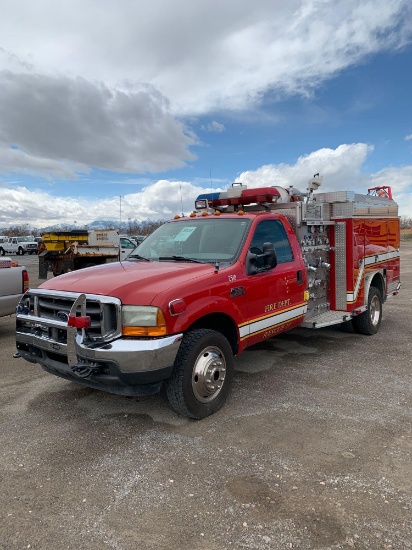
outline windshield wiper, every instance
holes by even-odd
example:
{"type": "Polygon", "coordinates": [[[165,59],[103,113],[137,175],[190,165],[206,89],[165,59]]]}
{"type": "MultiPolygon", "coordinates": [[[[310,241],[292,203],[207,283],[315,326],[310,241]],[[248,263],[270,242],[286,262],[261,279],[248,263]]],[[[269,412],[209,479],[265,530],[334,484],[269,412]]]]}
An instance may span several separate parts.
{"type": "Polygon", "coordinates": [[[175,255],[171,256],[161,256],[157,259],[160,261],[180,261],[196,263],[202,263],[200,264],[208,263],[197,259],[193,258],[175,255]]]}
{"type": "Polygon", "coordinates": [[[137,255],[132,255],[127,257],[126,260],[134,259],[139,260],[149,261],[151,260],[147,258],[136,254],[137,255]]]}

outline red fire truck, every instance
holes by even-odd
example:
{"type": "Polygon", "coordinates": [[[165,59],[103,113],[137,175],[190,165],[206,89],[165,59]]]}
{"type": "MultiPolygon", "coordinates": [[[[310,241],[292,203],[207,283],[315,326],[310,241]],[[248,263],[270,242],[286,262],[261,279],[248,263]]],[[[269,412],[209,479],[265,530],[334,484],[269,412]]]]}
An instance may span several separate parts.
{"type": "Polygon", "coordinates": [[[199,195],[193,212],[166,223],[145,239],[126,261],[94,267],[59,276],[26,293],[18,306],[16,337],[18,354],[28,361],[39,364],[50,373],[94,388],[127,395],[140,395],[157,392],[164,383],[171,406],[182,415],[202,419],[219,409],[227,397],[233,376],[234,358],[249,346],[298,326],[317,328],[340,323],[351,323],[356,332],[368,335],[377,333],[382,319],[382,304],[400,290],[399,224],[398,209],[388,187],[370,189],[366,196],[347,191],[324,193],[317,191],[322,179],[314,177],[304,194],[293,188],[270,187],[250,189],[235,183],[224,193],[199,195]]]}

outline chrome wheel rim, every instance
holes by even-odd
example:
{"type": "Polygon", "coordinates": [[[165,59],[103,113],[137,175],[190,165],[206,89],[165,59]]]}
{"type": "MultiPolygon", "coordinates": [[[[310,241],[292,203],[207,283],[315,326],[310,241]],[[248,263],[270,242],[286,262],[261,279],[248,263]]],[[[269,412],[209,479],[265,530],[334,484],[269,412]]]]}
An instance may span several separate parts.
{"type": "Polygon", "coordinates": [[[213,346],[209,346],[202,351],[197,358],[192,373],[192,389],[195,397],[199,402],[206,403],[214,400],[223,388],[226,372],[226,362],[222,352],[219,348],[213,346]]]}
{"type": "Polygon", "coordinates": [[[375,295],[372,299],[370,305],[370,317],[372,325],[376,327],[379,322],[380,316],[380,302],[379,298],[375,295]]]}

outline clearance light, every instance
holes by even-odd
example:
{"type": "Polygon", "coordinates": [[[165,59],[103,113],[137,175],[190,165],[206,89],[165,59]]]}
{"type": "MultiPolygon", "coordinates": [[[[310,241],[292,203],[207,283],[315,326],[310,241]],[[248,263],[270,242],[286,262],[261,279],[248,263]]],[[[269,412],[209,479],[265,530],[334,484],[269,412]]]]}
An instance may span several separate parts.
{"type": "Polygon", "coordinates": [[[173,301],[169,303],[169,308],[171,315],[178,315],[182,313],[186,310],[186,305],[183,299],[179,299],[173,300],[173,301]]]}
{"type": "Polygon", "coordinates": [[[180,216],[179,215],[175,215],[174,218],[175,219],[180,219],[180,216]]]}
{"type": "Polygon", "coordinates": [[[201,216],[208,216],[208,212],[206,211],[202,211],[201,216]]]}
{"type": "Polygon", "coordinates": [[[165,336],[167,333],[167,329],[164,314],[162,310],[158,308],[150,306],[122,306],[122,332],[124,336],[135,337],[152,337],[165,336]]]}
{"type": "Polygon", "coordinates": [[[68,326],[78,328],[78,329],[89,328],[91,325],[91,317],[89,316],[69,316],[68,321],[68,326]]]}
{"type": "Polygon", "coordinates": [[[219,210],[217,210],[213,213],[217,216],[221,216],[219,215],[221,214],[219,210]]]}
{"type": "Polygon", "coordinates": [[[244,215],[244,211],[243,210],[239,210],[238,209],[237,214],[240,216],[244,215]]]}
{"type": "Polygon", "coordinates": [[[196,213],[195,212],[191,212],[190,215],[190,217],[196,217],[196,213]]]}
{"type": "Polygon", "coordinates": [[[208,203],[207,199],[199,199],[195,201],[195,206],[196,210],[204,209],[208,207],[208,203]]]}

